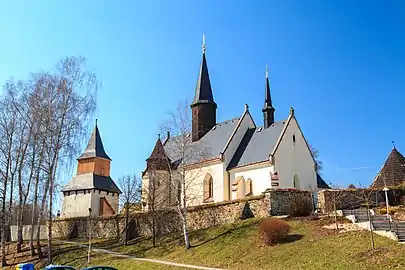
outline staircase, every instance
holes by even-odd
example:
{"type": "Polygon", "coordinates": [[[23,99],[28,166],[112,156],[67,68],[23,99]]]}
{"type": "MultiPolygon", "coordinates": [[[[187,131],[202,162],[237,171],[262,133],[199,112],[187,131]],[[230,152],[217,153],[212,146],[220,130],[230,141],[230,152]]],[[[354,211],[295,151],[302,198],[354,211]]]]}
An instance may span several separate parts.
{"type": "MultiPolygon", "coordinates": [[[[405,243],[405,221],[399,221],[391,220],[385,215],[372,215],[370,212],[370,216],[372,227],[373,225],[373,230],[378,231],[389,231],[394,232],[397,236],[399,242],[405,243]]],[[[344,216],[354,215],[356,223],[364,222],[368,222],[367,209],[354,209],[352,210],[342,210],[344,216]]]]}

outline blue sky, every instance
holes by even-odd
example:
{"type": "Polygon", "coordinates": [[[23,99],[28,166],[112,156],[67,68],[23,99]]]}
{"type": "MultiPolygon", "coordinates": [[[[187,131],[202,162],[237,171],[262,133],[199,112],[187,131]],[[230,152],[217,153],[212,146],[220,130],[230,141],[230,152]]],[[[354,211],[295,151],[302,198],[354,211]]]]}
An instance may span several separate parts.
{"type": "Polygon", "coordinates": [[[405,131],[403,106],[405,95],[405,1],[320,1],[185,1],[43,1],[4,1],[0,3],[0,85],[10,78],[23,79],[31,72],[50,68],[64,56],[77,55],[84,56],[103,82],[103,89],[99,92],[97,116],[105,147],[112,160],[112,177],[117,178],[125,173],[140,173],[157,137],[158,126],[165,118],[167,111],[175,108],[178,102],[193,97],[201,55],[201,35],[205,32],[207,45],[207,58],[215,100],[218,105],[218,122],[240,116],[246,102],[258,125],[262,123],[261,109],[264,101],[264,67],[268,64],[277,119],[287,118],[290,105],[295,108],[297,118],[308,141],[318,149],[324,164],[323,176],[327,181],[343,186],[353,183],[369,184],[382,165],[392,147],[392,139],[399,150],[405,153],[405,131]]]}

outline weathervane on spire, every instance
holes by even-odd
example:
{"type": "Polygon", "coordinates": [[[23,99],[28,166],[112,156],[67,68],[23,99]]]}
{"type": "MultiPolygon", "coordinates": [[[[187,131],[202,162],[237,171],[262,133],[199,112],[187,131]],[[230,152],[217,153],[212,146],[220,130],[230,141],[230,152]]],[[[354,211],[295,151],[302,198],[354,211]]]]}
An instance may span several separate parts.
{"type": "Polygon", "coordinates": [[[395,149],[395,143],[396,142],[392,141],[393,148],[395,149]]]}
{"type": "Polygon", "coordinates": [[[266,79],[268,79],[268,68],[267,63],[265,69],[266,79]]]}
{"type": "Polygon", "coordinates": [[[205,39],[205,34],[203,34],[202,48],[202,52],[204,55],[206,50],[205,39]]]}

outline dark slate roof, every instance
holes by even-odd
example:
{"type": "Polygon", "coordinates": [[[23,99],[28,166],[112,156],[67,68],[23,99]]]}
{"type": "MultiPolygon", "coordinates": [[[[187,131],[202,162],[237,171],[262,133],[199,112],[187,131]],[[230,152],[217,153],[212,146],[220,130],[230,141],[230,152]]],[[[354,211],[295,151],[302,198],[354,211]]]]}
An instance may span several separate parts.
{"type": "Polygon", "coordinates": [[[217,124],[198,141],[192,142],[191,137],[191,133],[187,134],[186,138],[182,139],[179,136],[171,138],[165,142],[164,147],[166,153],[172,162],[179,164],[181,162],[182,156],[184,153],[185,164],[192,164],[207,160],[213,159],[219,156],[220,153],[224,148],[236,126],[240,118],[236,118],[231,120],[225,121],[217,124]],[[186,145],[184,152],[180,150],[183,144],[186,145]]]}
{"type": "Polygon", "coordinates": [[[324,189],[330,189],[329,185],[327,184],[319,173],[317,173],[317,188],[324,189]]]}
{"type": "Polygon", "coordinates": [[[97,124],[96,125],[90,137],[90,139],[86,148],[84,152],[78,159],[78,160],[82,159],[98,157],[106,159],[111,160],[109,156],[105,152],[101,138],[97,124]]]}
{"type": "Polygon", "coordinates": [[[386,185],[387,186],[396,186],[402,184],[405,180],[405,159],[403,155],[394,147],[386,160],[384,165],[376,177],[371,187],[374,188],[382,188],[386,185]]]}
{"type": "Polygon", "coordinates": [[[265,129],[262,127],[258,127],[253,129],[249,129],[245,134],[232,159],[227,169],[243,166],[260,162],[268,160],[271,153],[274,148],[279,137],[285,125],[286,120],[273,123],[269,128],[265,129]]]}
{"type": "Polygon", "coordinates": [[[191,105],[193,106],[194,105],[202,103],[207,103],[216,104],[214,101],[213,95],[210,82],[208,70],[205,53],[203,53],[203,57],[201,63],[197,84],[195,92],[195,96],[193,101],[191,105]]]}
{"type": "Polygon", "coordinates": [[[73,191],[77,190],[96,189],[112,192],[122,193],[118,187],[114,182],[110,176],[103,176],[92,173],[87,173],[85,174],[79,174],[74,176],[68,184],[64,187],[62,191],[73,191]]]}

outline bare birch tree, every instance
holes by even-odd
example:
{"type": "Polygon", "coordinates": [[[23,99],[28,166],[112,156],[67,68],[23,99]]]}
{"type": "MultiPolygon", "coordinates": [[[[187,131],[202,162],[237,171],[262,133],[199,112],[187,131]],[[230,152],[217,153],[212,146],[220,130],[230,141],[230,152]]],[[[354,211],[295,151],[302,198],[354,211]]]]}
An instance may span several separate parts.
{"type": "Polygon", "coordinates": [[[125,211],[125,230],[124,243],[125,247],[128,243],[129,237],[129,222],[131,209],[131,205],[135,203],[140,203],[141,189],[141,182],[139,178],[134,174],[133,176],[128,175],[122,176],[124,177],[119,178],[118,182],[122,193],[120,195],[120,200],[123,206],[123,210],[125,211]]]}
{"type": "Polygon", "coordinates": [[[178,214],[181,221],[185,247],[187,249],[191,247],[189,238],[188,219],[188,214],[187,207],[194,202],[199,199],[203,185],[201,179],[202,170],[199,163],[205,160],[209,154],[210,148],[201,144],[197,148],[195,143],[192,142],[191,135],[191,128],[192,122],[190,118],[189,105],[186,101],[185,103],[180,103],[176,110],[169,112],[169,119],[161,127],[161,132],[174,135],[170,140],[170,145],[171,151],[166,155],[170,177],[168,179],[171,188],[169,196],[173,200],[173,204],[178,214]]]}

